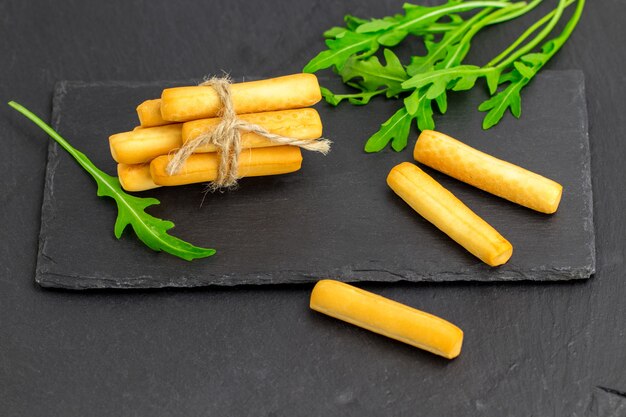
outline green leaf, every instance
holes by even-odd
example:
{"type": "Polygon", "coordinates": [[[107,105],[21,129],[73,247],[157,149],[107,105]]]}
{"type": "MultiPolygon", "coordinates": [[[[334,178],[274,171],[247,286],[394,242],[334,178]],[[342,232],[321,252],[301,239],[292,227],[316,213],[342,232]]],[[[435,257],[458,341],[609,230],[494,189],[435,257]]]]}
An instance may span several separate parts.
{"type": "Polygon", "coordinates": [[[393,22],[380,19],[376,19],[369,22],[364,23],[357,27],[355,31],[358,33],[370,33],[375,32],[382,31],[394,26],[393,22]]]}
{"type": "Polygon", "coordinates": [[[518,71],[524,78],[531,78],[535,75],[535,71],[530,67],[520,61],[516,61],[515,63],[514,61],[514,66],[518,71]]]}
{"type": "Polygon", "coordinates": [[[488,72],[485,76],[489,91],[490,95],[494,95],[497,90],[500,82],[501,71],[502,70],[498,69],[496,71],[488,72]]]}
{"type": "Polygon", "coordinates": [[[435,124],[433,116],[432,104],[432,100],[428,99],[420,100],[417,116],[417,126],[420,131],[427,130],[435,130],[435,124]]]}
{"type": "Polygon", "coordinates": [[[507,109],[511,108],[512,113],[518,117],[521,113],[521,100],[520,91],[523,86],[520,82],[511,84],[505,89],[481,104],[478,110],[481,111],[488,111],[488,113],[483,120],[483,129],[486,130],[499,123],[507,109]]]}
{"type": "Polygon", "coordinates": [[[351,31],[355,31],[359,26],[365,23],[367,23],[367,19],[363,19],[350,15],[345,15],[344,17],[344,21],[346,24],[347,29],[351,31]]]}
{"type": "Polygon", "coordinates": [[[366,34],[358,34],[353,32],[347,31],[340,37],[336,39],[330,39],[325,42],[330,49],[321,52],[304,67],[303,72],[313,73],[326,68],[333,66],[337,68],[341,68],[347,59],[353,55],[364,51],[371,52],[375,52],[378,48],[378,44],[376,41],[376,35],[366,34]]]}
{"type": "Polygon", "coordinates": [[[396,95],[402,91],[401,85],[408,77],[398,57],[390,49],[385,49],[384,54],[386,65],[382,65],[377,57],[373,56],[363,60],[359,60],[352,56],[338,72],[345,83],[357,80],[358,84],[364,89],[371,91],[375,91],[382,87],[387,89],[387,96],[390,97],[396,95]]]}
{"type": "MultiPolygon", "coordinates": [[[[436,126],[433,117],[432,100],[427,97],[428,86],[420,90],[416,90],[403,101],[408,114],[417,120],[417,125],[419,130],[432,130],[436,126]]],[[[446,107],[447,103],[443,105],[446,107]]],[[[445,95],[444,91],[443,95],[445,95]]]]}
{"type": "Polygon", "coordinates": [[[164,251],[181,258],[190,261],[194,259],[207,257],[216,253],[215,249],[210,249],[197,247],[166,233],[170,229],[174,227],[174,223],[154,217],[145,212],[146,208],[160,203],[155,198],[141,198],[130,195],[123,191],[118,178],[110,176],[95,166],[84,154],[73,147],[51,127],[30,111],[16,102],[11,101],[8,104],[33,122],[43,130],[72,156],[87,173],[91,174],[97,185],[97,195],[101,197],[111,197],[117,204],[118,214],[114,228],[114,233],[118,240],[129,224],[139,239],[151,249],[157,251],[164,251]]]}
{"type": "Polygon", "coordinates": [[[440,113],[445,114],[447,111],[447,96],[446,92],[445,92],[435,98],[437,104],[439,109],[440,113]]]}
{"type": "Polygon", "coordinates": [[[383,149],[393,140],[393,149],[399,151],[406,147],[413,117],[407,113],[406,109],[404,107],[399,110],[389,119],[381,125],[380,130],[370,137],[366,143],[365,148],[365,152],[378,152],[383,149]]]}
{"type": "Polygon", "coordinates": [[[548,57],[546,54],[542,53],[530,53],[525,55],[520,58],[521,61],[532,66],[542,65],[547,61],[548,57]]]}
{"type": "Polygon", "coordinates": [[[426,73],[420,73],[413,76],[402,84],[402,88],[408,89],[411,88],[421,88],[435,83],[439,84],[452,82],[462,78],[469,78],[481,75],[485,72],[482,68],[472,65],[460,65],[452,68],[430,71],[426,73]]]}
{"type": "Polygon", "coordinates": [[[364,105],[368,103],[373,96],[379,95],[385,92],[385,90],[369,91],[361,91],[360,93],[348,94],[335,94],[326,88],[322,87],[320,89],[323,97],[330,105],[336,106],[344,100],[348,100],[351,104],[356,105],[364,105]]]}
{"type": "Polygon", "coordinates": [[[408,32],[400,30],[394,30],[382,35],[378,37],[378,43],[383,46],[391,47],[395,46],[405,39],[408,34],[408,32]]]}
{"type": "Polygon", "coordinates": [[[323,33],[324,38],[330,39],[335,38],[343,34],[349,30],[343,27],[333,27],[323,33]]]}

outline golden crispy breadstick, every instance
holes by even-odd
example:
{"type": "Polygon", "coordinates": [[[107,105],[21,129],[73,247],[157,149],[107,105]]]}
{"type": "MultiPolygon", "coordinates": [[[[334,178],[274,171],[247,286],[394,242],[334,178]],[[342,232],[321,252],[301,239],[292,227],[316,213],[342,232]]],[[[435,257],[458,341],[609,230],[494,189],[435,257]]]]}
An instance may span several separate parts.
{"type": "MultiPolygon", "coordinates": [[[[321,98],[320,88],[315,75],[302,73],[270,79],[232,84],[230,88],[235,112],[238,114],[308,107],[318,102],[321,98]]],[[[164,120],[176,122],[181,122],[217,116],[222,104],[212,86],[192,86],[164,89],[161,98],[161,115],[164,120]]]]}
{"type": "Polygon", "coordinates": [[[479,259],[491,266],[503,265],[512,255],[512,245],[504,238],[498,232],[431,177],[415,165],[407,162],[394,166],[387,178],[387,184],[418,213],[445,233],[479,259]]]}
{"type": "MultiPolygon", "coordinates": [[[[300,169],[302,161],[302,156],[300,148],[291,146],[280,146],[251,149],[243,149],[239,156],[238,177],[247,177],[273,175],[289,173],[300,169]]],[[[171,176],[167,174],[166,169],[171,157],[166,155],[158,157],[151,162],[150,167],[151,176],[156,185],[171,186],[202,182],[213,181],[217,178],[219,159],[217,153],[200,153],[193,154],[187,159],[180,172],[171,176]]]]}
{"type": "Polygon", "coordinates": [[[138,191],[143,191],[160,187],[160,186],[154,183],[150,174],[150,166],[149,162],[144,164],[129,165],[123,164],[118,164],[117,170],[120,183],[124,190],[133,192],[138,191]]]}
{"type": "MultiPolygon", "coordinates": [[[[195,120],[182,124],[176,124],[147,128],[137,128],[130,132],[125,132],[113,135],[109,138],[112,157],[119,163],[130,164],[137,164],[151,161],[158,156],[165,155],[176,149],[180,148],[184,143],[213,128],[220,122],[220,118],[195,120]]],[[[321,137],[322,131],[322,124],[319,115],[314,108],[300,109],[246,114],[239,116],[242,120],[259,125],[272,133],[299,139],[317,139],[321,137]]],[[[280,145],[255,133],[248,132],[241,134],[241,148],[249,148],[276,146],[280,145]]],[[[196,153],[217,151],[216,145],[208,144],[196,149],[196,153]]]]}
{"type": "MultiPolygon", "coordinates": [[[[274,134],[297,139],[319,139],[322,135],[322,123],[318,112],[311,108],[298,109],[252,113],[238,115],[239,119],[259,126],[274,134]]],[[[182,131],[182,140],[184,144],[201,134],[211,130],[222,120],[218,118],[210,118],[191,121],[184,123],[182,131]]],[[[280,146],[277,143],[255,133],[247,132],[241,132],[242,148],[252,148],[274,146],[280,146]]],[[[194,152],[217,152],[215,145],[209,144],[198,148],[194,152]]]]}
{"type": "Polygon", "coordinates": [[[140,104],[136,109],[139,120],[141,127],[151,127],[165,125],[171,123],[163,119],[161,115],[161,99],[153,99],[151,100],[147,100],[140,104]]]}
{"type": "Polygon", "coordinates": [[[477,150],[457,140],[438,132],[425,130],[419,136],[414,151],[414,158],[418,161],[441,172],[488,192],[513,202],[540,212],[550,214],[556,212],[561,199],[563,187],[556,182],[530,171],[477,150]]]}
{"type": "Polygon", "coordinates": [[[461,329],[443,319],[397,302],[341,282],[330,280],[321,280],[315,286],[310,297],[310,308],[320,312],[366,329],[434,353],[449,359],[457,357],[460,353],[463,340],[463,333],[461,329]]]}
{"type": "Polygon", "coordinates": [[[137,164],[151,161],[158,156],[167,154],[172,150],[182,147],[182,124],[171,124],[169,125],[138,129],[132,131],[115,134],[109,137],[110,150],[113,158],[116,162],[126,164],[137,164]]]}

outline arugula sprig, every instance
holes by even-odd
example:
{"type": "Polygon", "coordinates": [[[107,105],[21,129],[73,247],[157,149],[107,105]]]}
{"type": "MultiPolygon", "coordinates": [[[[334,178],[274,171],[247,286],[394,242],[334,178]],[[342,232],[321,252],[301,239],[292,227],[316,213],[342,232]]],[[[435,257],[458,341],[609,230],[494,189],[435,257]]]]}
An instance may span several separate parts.
{"type": "Polygon", "coordinates": [[[33,122],[43,130],[73,157],[78,163],[95,181],[97,185],[97,196],[102,197],[111,197],[117,204],[118,214],[114,228],[114,235],[119,239],[126,228],[130,225],[139,239],[151,249],[155,251],[164,251],[173,255],[189,261],[210,256],[217,252],[213,249],[197,247],[166,233],[175,226],[173,222],[157,218],[145,212],[146,208],[160,203],[156,198],[141,198],[130,195],[123,191],[117,177],[110,176],[98,168],[89,160],[87,156],[72,146],[50,126],[33,113],[18,103],[11,101],[9,105],[33,122]]]}
{"type": "MultiPolygon", "coordinates": [[[[544,44],[539,53],[529,53],[522,55],[512,62],[513,69],[499,77],[498,85],[509,83],[506,88],[499,92],[492,91],[493,96],[478,107],[479,111],[488,112],[483,121],[483,129],[489,129],[500,121],[507,109],[518,119],[521,115],[521,91],[539,71],[558,51],[565,43],[573,31],[581,17],[585,2],[584,0],[579,0],[576,9],[560,35],[544,44]]],[[[565,6],[571,5],[574,1],[569,1],[565,6]]],[[[550,13],[543,18],[550,18],[550,13]]]]}
{"type": "Polygon", "coordinates": [[[491,0],[460,2],[456,0],[451,0],[442,6],[427,7],[408,4],[403,5],[405,14],[367,21],[350,16],[346,18],[346,28],[333,28],[325,33],[328,50],[321,52],[304,67],[303,71],[312,73],[333,66],[339,70],[349,58],[354,55],[364,58],[373,55],[381,46],[390,47],[396,46],[410,34],[422,34],[430,25],[447,16],[475,9],[488,7],[501,8],[510,5],[508,1],[498,0],[491,0]]]}
{"type": "Polygon", "coordinates": [[[470,1],[450,0],[442,6],[429,7],[404,5],[404,14],[369,20],[346,16],[346,28],[335,27],[325,33],[329,49],[320,53],[304,68],[304,72],[315,72],[331,66],[341,77],[344,83],[359,91],[351,94],[336,94],[322,87],[323,98],[334,106],[345,100],[355,105],[365,105],[375,96],[384,95],[388,98],[401,98],[404,106],[393,114],[367,142],[364,149],[368,152],[378,152],[390,144],[396,152],[406,147],[411,125],[415,120],[419,130],[434,129],[434,101],[440,113],[446,113],[448,92],[472,89],[480,78],[484,78],[491,98],[480,105],[479,110],[488,112],[483,122],[483,128],[487,129],[499,123],[508,108],[516,118],[521,114],[521,91],[564,44],[580,19],[585,0],[559,0],[556,8],[536,22],[508,47],[484,66],[466,64],[464,60],[470,49],[473,37],[485,27],[514,19],[528,13],[540,4],[542,0],[512,3],[508,1],[470,1]],[[412,56],[408,65],[403,65],[391,49],[410,34],[422,38],[427,52],[425,56],[412,56]],[[554,29],[566,8],[577,1],[577,7],[566,27],[558,37],[544,44],[539,52],[533,52],[554,29]],[[382,45],[386,65],[382,65],[376,53],[382,45]],[[464,18],[462,13],[478,9],[474,15],[464,18]]]}

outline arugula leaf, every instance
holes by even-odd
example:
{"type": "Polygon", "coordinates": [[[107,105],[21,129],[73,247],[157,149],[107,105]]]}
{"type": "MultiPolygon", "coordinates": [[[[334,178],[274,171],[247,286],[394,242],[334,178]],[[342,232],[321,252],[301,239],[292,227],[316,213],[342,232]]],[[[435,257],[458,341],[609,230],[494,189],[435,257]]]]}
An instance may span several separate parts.
{"type": "Polygon", "coordinates": [[[478,77],[483,75],[489,71],[473,65],[460,65],[455,67],[431,71],[424,73],[419,73],[415,75],[408,80],[402,83],[402,88],[408,89],[412,88],[419,89],[428,85],[427,96],[429,99],[433,99],[445,91],[450,83],[455,82],[453,89],[455,91],[460,91],[470,89],[473,87],[478,77]]]}
{"type": "Polygon", "coordinates": [[[118,214],[114,229],[115,236],[119,239],[129,224],[139,239],[151,249],[157,251],[164,251],[188,261],[198,258],[208,257],[216,253],[215,249],[199,248],[166,233],[168,230],[174,227],[174,223],[154,217],[145,212],[145,208],[158,204],[159,200],[152,198],[141,198],[127,194],[122,189],[118,178],[110,176],[96,167],[84,154],[73,147],[60,135],[38,117],[27,109],[12,100],[8,104],[33,122],[43,130],[72,156],[87,173],[91,174],[97,185],[97,196],[102,197],[110,197],[117,202],[118,214]]]}
{"type": "MultiPolygon", "coordinates": [[[[497,124],[503,117],[507,109],[510,109],[512,115],[519,119],[521,112],[521,91],[534,77],[540,70],[558,51],[562,47],[573,31],[580,19],[586,0],[579,0],[576,9],[560,35],[544,44],[540,53],[530,53],[523,55],[517,60],[513,62],[513,69],[499,78],[498,84],[509,83],[507,87],[484,102],[479,106],[478,111],[488,112],[483,121],[482,127],[486,130],[497,124]]],[[[561,8],[566,3],[560,3],[561,8]]]]}
{"type": "Polygon", "coordinates": [[[384,49],[384,56],[387,65],[381,65],[378,57],[374,56],[361,60],[351,57],[338,72],[345,84],[358,79],[356,83],[367,91],[376,91],[382,87],[386,89],[386,93],[387,97],[395,96],[402,91],[401,84],[409,78],[402,64],[396,55],[390,49],[384,49]]]}
{"type": "Polygon", "coordinates": [[[341,68],[345,62],[350,56],[363,52],[375,52],[378,48],[378,44],[376,41],[376,35],[354,33],[356,32],[347,31],[340,34],[334,39],[328,39],[326,43],[329,49],[321,52],[314,58],[303,68],[303,72],[307,72],[312,73],[333,66],[337,68],[341,68]]]}
{"type": "MultiPolygon", "coordinates": [[[[435,124],[433,117],[432,102],[433,100],[427,97],[428,88],[423,88],[415,91],[404,100],[404,104],[407,111],[410,115],[417,119],[417,126],[419,130],[434,130],[435,124]]],[[[438,102],[443,102],[442,107],[447,108],[447,101],[444,92],[438,102]]]]}
{"type": "Polygon", "coordinates": [[[393,141],[392,146],[395,150],[400,150],[407,146],[406,144],[413,118],[404,107],[399,110],[385,122],[381,125],[381,129],[368,139],[365,146],[365,151],[370,153],[373,152],[378,152],[385,148],[390,141],[393,141]]]}
{"type": "Polygon", "coordinates": [[[364,90],[359,93],[349,94],[335,94],[331,91],[324,87],[320,88],[323,99],[324,98],[330,105],[336,106],[340,104],[343,100],[348,100],[351,104],[356,105],[365,105],[375,96],[383,93],[387,90],[383,89],[379,90],[371,91],[364,90]]]}

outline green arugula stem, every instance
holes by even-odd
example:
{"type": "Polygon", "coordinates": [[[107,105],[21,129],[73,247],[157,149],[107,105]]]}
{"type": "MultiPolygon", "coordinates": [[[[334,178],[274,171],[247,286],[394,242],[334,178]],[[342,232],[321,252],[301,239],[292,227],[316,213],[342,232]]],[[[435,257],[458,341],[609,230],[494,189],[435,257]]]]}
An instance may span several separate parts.
{"type": "MultiPolygon", "coordinates": [[[[467,33],[471,32],[471,29],[475,24],[486,16],[493,12],[494,8],[487,8],[476,14],[471,18],[464,22],[464,24],[460,26],[458,31],[453,35],[455,36],[450,36],[450,39],[445,39],[439,44],[437,49],[441,50],[446,48],[450,45],[454,43],[459,37],[463,36],[459,46],[451,56],[446,59],[448,64],[455,61],[462,48],[463,43],[467,36],[467,33]]],[[[436,53],[432,55],[431,61],[437,58],[438,54],[436,53]]],[[[504,8],[499,10],[505,10],[504,8]]]]}
{"type": "Polygon", "coordinates": [[[76,149],[72,146],[50,126],[29,110],[18,103],[14,101],[11,101],[7,104],[22,114],[34,123],[50,136],[68,152],[92,177],[102,179],[104,172],[93,166],[85,163],[84,160],[88,157],[76,149]]]}
{"type": "Polygon", "coordinates": [[[512,20],[525,14],[529,12],[535,8],[544,1],[542,0],[533,0],[524,7],[522,8],[511,11],[510,13],[503,16],[490,22],[490,24],[497,24],[512,20]]]}
{"type": "Polygon", "coordinates": [[[410,31],[412,26],[415,26],[424,21],[427,20],[440,17],[445,15],[462,12],[479,8],[488,8],[486,7],[502,8],[510,5],[512,3],[500,1],[472,1],[450,5],[438,8],[432,12],[422,15],[415,19],[403,23],[393,28],[397,30],[410,31]]]}
{"type": "MultiPolygon", "coordinates": [[[[556,8],[544,16],[530,27],[514,42],[501,53],[485,65],[487,66],[494,66],[512,52],[530,36],[553,17],[556,12],[556,8]]],[[[569,7],[577,0],[567,0],[565,6],[565,7],[569,7]]]]}
{"type": "Polygon", "coordinates": [[[515,11],[521,7],[525,7],[523,3],[515,3],[508,7],[500,9],[492,13],[493,9],[491,8],[483,10],[488,12],[486,17],[482,16],[478,19],[478,23],[473,25],[465,34],[461,40],[459,46],[452,55],[448,58],[444,68],[449,68],[454,65],[460,63],[464,57],[469,51],[469,49],[465,49],[465,54],[462,56],[459,55],[464,51],[463,44],[469,44],[472,38],[481,30],[486,26],[492,24],[495,20],[505,14],[505,16],[513,10],[515,11]]]}
{"type": "MultiPolygon", "coordinates": [[[[559,21],[566,6],[566,3],[570,0],[560,0],[549,21],[540,33],[532,40],[512,54],[505,60],[496,66],[502,69],[506,68],[522,56],[530,52],[549,35],[559,21]]],[[[520,37],[525,38],[535,32],[540,25],[537,26],[533,25],[520,37]]],[[[515,42],[518,46],[519,43],[515,42]]],[[[541,18],[538,22],[541,22],[541,18]]]]}

